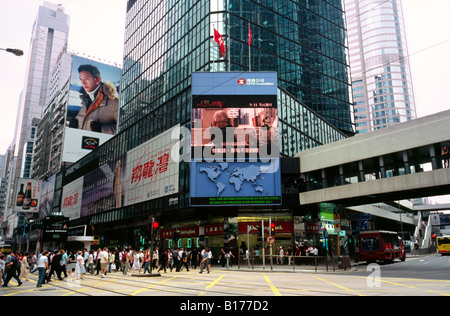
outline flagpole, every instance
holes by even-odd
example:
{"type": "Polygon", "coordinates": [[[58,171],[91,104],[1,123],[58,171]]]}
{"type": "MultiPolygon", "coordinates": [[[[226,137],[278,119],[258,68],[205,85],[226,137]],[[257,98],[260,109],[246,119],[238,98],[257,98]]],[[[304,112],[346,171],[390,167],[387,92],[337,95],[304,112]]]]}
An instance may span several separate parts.
{"type": "Polygon", "coordinates": [[[227,12],[228,30],[228,71],[231,72],[231,37],[231,31],[230,20],[229,9],[227,5],[227,12]]]}
{"type": "MultiPolygon", "coordinates": [[[[251,72],[251,48],[250,41],[248,47],[249,45],[249,72],[251,72]]],[[[249,23],[249,33],[250,31],[250,21],[249,23]]]]}

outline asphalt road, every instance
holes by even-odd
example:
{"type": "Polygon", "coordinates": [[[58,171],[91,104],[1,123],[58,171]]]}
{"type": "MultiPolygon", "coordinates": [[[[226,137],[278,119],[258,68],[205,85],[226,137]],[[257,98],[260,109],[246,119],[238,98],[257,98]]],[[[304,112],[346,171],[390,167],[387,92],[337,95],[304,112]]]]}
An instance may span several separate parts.
{"type": "MultiPolygon", "coordinates": [[[[382,277],[407,278],[418,279],[435,280],[450,281],[450,256],[442,256],[438,254],[432,254],[432,255],[417,257],[408,257],[405,262],[396,261],[393,263],[379,263],[382,277]]],[[[353,267],[353,275],[367,275],[367,264],[360,264],[353,267]]]]}
{"type": "MultiPolygon", "coordinates": [[[[62,281],[55,280],[41,288],[36,288],[37,275],[32,275],[20,287],[12,280],[9,287],[0,289],[0,296],[14,297],[31,296],[128,296],[177,297],[173,303],[175,308],[204,308],[208,306],[184,305],[213,297],[221,301],[215,305],[216,310],[227,308],[233,310],[241,308],[263,308],[259,305],[239,307],[237,303],[229,303],[235,300],[255,300],[259,304],[266,299],[275,297],[322,296],[450,296],[450,256],[442,257],[436,254],[424,257],[408,258],[406,262],[397,261],[392,264],[384,264],[374,265],[360,264],[344,272],[340,270],[335,272],[291,271],[257,271],[229,270],[213,267],[211,273],[199,274],[197,270],[168,273],[153,277],[139,277],[117,273],[108,274],[106,278],[92,275],[85,275],[82,281],[70,277],[62,281]]],[[[267,301],[267,308],[273,311],[273,301],[267,301]]]]}

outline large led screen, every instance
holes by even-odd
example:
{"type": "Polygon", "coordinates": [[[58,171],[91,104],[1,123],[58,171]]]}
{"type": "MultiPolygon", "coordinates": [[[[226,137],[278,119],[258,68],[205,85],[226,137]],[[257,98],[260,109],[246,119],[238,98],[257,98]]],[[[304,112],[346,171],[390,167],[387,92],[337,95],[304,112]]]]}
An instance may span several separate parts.
{"type": "Polygon", "coordinates": [[[279,164],[278,110],[277,101],[277,75],[272,72],[257,72],[253,73],[193,73],[192,80],[191,172],[190,187],[191,198],[191,206],[272,205],[281,205],[281,180],[279,164]]]}

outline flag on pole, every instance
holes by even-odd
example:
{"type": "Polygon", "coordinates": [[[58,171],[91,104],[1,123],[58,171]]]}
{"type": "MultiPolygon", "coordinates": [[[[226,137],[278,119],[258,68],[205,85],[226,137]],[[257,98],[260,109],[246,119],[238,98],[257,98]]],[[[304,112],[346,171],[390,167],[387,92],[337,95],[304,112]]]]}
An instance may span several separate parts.
{"type": "Polygon", "coordinates": [[[224,57],[226,54],[226,50],[224,41],[220,33],[214,28],[214,41],[219,45],[220,49],[220,58],[224,57]]]}
{"type": "Polygon", "coordinates": [[[252,42],[252,33],[250,23],[249,21],[249,27],[248,25],[249,32],[248,30],[249,34],[249,38],[248,40],[249,44],[247,45],[251,46],[252,42]]]}

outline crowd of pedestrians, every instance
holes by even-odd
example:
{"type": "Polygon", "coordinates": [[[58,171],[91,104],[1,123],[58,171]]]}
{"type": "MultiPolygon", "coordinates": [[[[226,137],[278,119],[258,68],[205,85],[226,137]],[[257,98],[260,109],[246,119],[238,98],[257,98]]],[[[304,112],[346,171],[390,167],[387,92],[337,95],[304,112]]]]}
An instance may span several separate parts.
{"type": "MultiPolygon", "coordinates": [[[[27,253],[19,253],[11,252],[7,254],[0,253],[0,285],[6,288],[13,277],[17,282],[18,286],[22,285],[23,281],[29,281],[28,274],[30,273],[38,275],[37,287],[42,287],[42,284],[51,282],[56,277],[59,281],[69,277],[77,279],[83,279],[84,275],[88,273],[104,278],[108,273],[139,274],[151,273],[155,270],[166,273],[168,270],[178,272],[184,269],[188,270],[200,268],[199,274],[206,270],[208,274],[211,269],[211,264],[213,257],[212,253],[208,247],[199,249],[195,248],[188,249],[180,248],[160,249],[156,246],[153,251],[149,249],[141,250],[136,250],[129,248],[117,249],[100,248],[92,250],[67,251],[63,249],[50,251],[45,249],[38,255],[27,253]]],[[[223,251],[223,258],[227,257],[227,268],[230,263],[229,257],[223,251]]],[[[222,252],[218,257],[222,260],[222,252]]]]}

